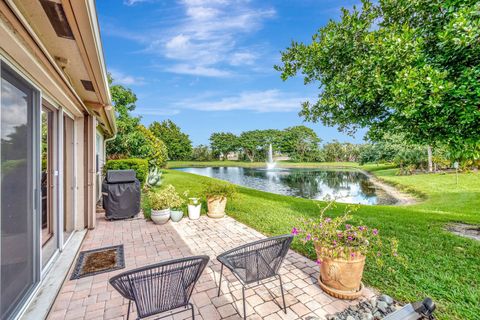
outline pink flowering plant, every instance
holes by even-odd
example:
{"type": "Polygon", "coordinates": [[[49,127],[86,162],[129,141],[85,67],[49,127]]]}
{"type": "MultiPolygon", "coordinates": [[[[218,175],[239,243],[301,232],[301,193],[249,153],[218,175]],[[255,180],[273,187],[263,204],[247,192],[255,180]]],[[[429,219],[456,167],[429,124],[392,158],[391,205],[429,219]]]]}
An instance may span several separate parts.
{"type": "MultiPolygon", "coordinates": [[[[336,205],[335,201],[330,201],[321,211],[320,218],[314,219],[301,219],[299,225],[294,227],[291,233],[304,243],[313,243],[317,250],[317,264],[321,264],[323,259],[328,258],[354,259],[363,256],[373,256],[378,264],[382,265],[382,243],[379,230],[362,224],[354,225],[347,223],[352,220],[352,215],[358,208],[358,206],[346,206],[343,215],[334,218],[326,217],[324,213],[336,205]]],[[[391,251],[393,256],[398,257],[397,251],[398,243],[396,239],[391,242],[391,251]]]]}

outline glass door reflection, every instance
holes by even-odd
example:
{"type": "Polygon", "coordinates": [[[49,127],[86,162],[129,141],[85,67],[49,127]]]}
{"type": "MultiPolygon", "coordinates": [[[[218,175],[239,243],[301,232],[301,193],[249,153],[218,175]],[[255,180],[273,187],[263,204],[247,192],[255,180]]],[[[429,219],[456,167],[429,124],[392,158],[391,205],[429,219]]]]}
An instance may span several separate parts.
{"type": "Polygon", "coordinates": [[[41,223],[42,263],[43,268],[55,252],[57,248],[57,238],[55,233],[56,221],[54,212],[55,210],[55,194],[54,196],[56,177],[55,158],[56,152],[55,143],[56,139],[55,132],[55,123],[56,113],[54,109],[48,107],[44,104],[41,113],[41,195],[42,199],[41,206],[42,210],[41,223]]]}

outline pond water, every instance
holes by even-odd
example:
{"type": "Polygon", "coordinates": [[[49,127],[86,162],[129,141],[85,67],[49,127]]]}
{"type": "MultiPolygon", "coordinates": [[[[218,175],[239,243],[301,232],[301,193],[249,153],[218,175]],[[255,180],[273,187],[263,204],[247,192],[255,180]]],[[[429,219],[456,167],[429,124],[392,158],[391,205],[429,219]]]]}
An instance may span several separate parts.
{"type": "Polygon", "coordinates": [[[323,200],[335,198],[338,202],[370,205],[381,204],[393,204],[397,201],[390,196],[383,190],[375,186],[364,173],[353,171],[325,169],[281,169],[269,170],[257,168],[225,167],[206,167],[204,168],[179,168],[175,170],[216,178],[228,181],[235,184],[259,190],[273,193],[310,199],[323,200]]]}

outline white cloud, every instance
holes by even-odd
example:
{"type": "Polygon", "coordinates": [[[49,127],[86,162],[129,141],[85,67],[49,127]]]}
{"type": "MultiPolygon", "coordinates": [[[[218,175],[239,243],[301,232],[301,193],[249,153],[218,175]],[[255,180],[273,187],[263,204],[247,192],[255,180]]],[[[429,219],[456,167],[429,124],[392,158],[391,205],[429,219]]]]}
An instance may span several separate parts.
{"type": "Polygon", "coordinates": [[[145,84],[145,81],[143,77],[136,77],[129,75],[127,75],[120,71],[114,69],[110,69],[109,71],[113,79],[113,82],[117,84],[130,86],[131,85],[141,85],[145,84]]]}
{"type": "Polygon", "coordinates": [[[251,52],[235,52],[237,53],[233,53],[230,60],[230,64],[234,66],[248,65],[252,65],[256,62],[257,56],[251,52]]]}
{"type": "Polygon", "coordinates": [[[188,6],[186,10],[186,14],[193,19],[198,20],[205,20],[212,19],[219,15],[221,13],[218,9],[201,6],[188,6]]]}
{"type": "Polygon", "coordinates": [[[148,2],[152,2],[154,0],[124,0],[124,2],[123,3],[128,6],[134,6],[134,5],[148,2]]]}
{"type": "MultiPolygon", "coordinates": [[[[244,47],[244,37],[260,29],[266,20],[274,17],[276,13],[274,9],[266,6],[256,7],[248,0],[178,0],[179,6],[174,14],[162,18],[169,21],[168,27],[155,27],[134,35],[130,30],[118,30],[112,26],[108,27],[107,33],[139,42],[145,45],[144,51],[152,54],[159,55],[167,59],[167,63],[163,63],[163,69],[170,72],[190,75],[212,77],[223,77],[234,73],[235,69],[246,66],[252,68],[260,55],[254,54],[252,48],[244,47]],[[199,72],[206,71],[205,75],[199,72]]],[[[125,4],[132,5],[155,0],[125,0],[125,4]]]]}
{"type": "Polygon", "coordinates": [[[199,76],[210,77],[227,77],[231,75],[230,72],[215,68],[198,65],[181,64],[177,64],[165,69],[169,72],[179,74],[199,76]]]}
{"type": "Polygon", "coordinates": [[[133,111],[134,114],[144,116],[146,115],[151,116],[171,116],[176,115],[180,113],[180,110],[176,109],[167,109],[159,107],[157,108],[140,108],[133,111]]]}
{"type": "Polygon", "coordinates": [[[190,109],[206,111],[223,111],[244,110],[258,112],[287,112],[298,111],[303,101],[307,100],[307,98],[285,93],[275,89],[270,89],[272,90],[243,92],[238,95],[218,98],[215,98],[210,95],[197,97],[180,101],[174,104],[174,108],[179,109],[190,109]]]}

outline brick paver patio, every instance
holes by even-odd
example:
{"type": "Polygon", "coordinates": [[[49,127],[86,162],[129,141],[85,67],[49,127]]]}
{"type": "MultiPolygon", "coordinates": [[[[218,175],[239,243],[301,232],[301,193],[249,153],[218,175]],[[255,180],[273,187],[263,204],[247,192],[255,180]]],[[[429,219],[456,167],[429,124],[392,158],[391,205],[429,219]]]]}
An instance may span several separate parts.
{"type": "MultiPolygon", "coordinates": [[[[209,255],[211,259],[195,288],[192,299],[199,320],[234,319],[242,319],[236,310],[242,310],[241,286],[229,272],[225,272],[226,280],[222,282],[222,295],[217,298],[217,288],[220,266],[216,259],[217,255],[231,248],[266,237],[229,217],[217,220],[202,216],[199,220],[193,221],[187,218],[178,223],[170,222],[164,225],[156,225],[141,218],[110,222],[104,220],[103,215],[99,214],[97,228],[88,232],[81,249],[86,250],[124,243],[126,268],[72,281],[67,278],[53,306],[48,319],[126,319],[128,302],[119,295],[108,283],[108,279],[114,275],[131,269],[169,259],[201,254],[209,255]]],[[[281,271],[285,292],[287,307],[287,315],[280,309],[281,301],[280,289],[277,282],[266,283],[266,287],[261,286],[246,290],[248,319],[308,319],[309,315],[323,320],[326,315],[341,311],[356,301],[348,302],[333,298],[323,293],[317,284],[318,268],[314,262],[290,250],[281,271]]],[[[190,311],[172,316],[166,319],[189,319],[190,311]]],[[[365,298],[373,295],[372,290],[365,290],[365,298]]],[[[134,310],[129,319],[135,319],[136,315],[134,310]]]]}

